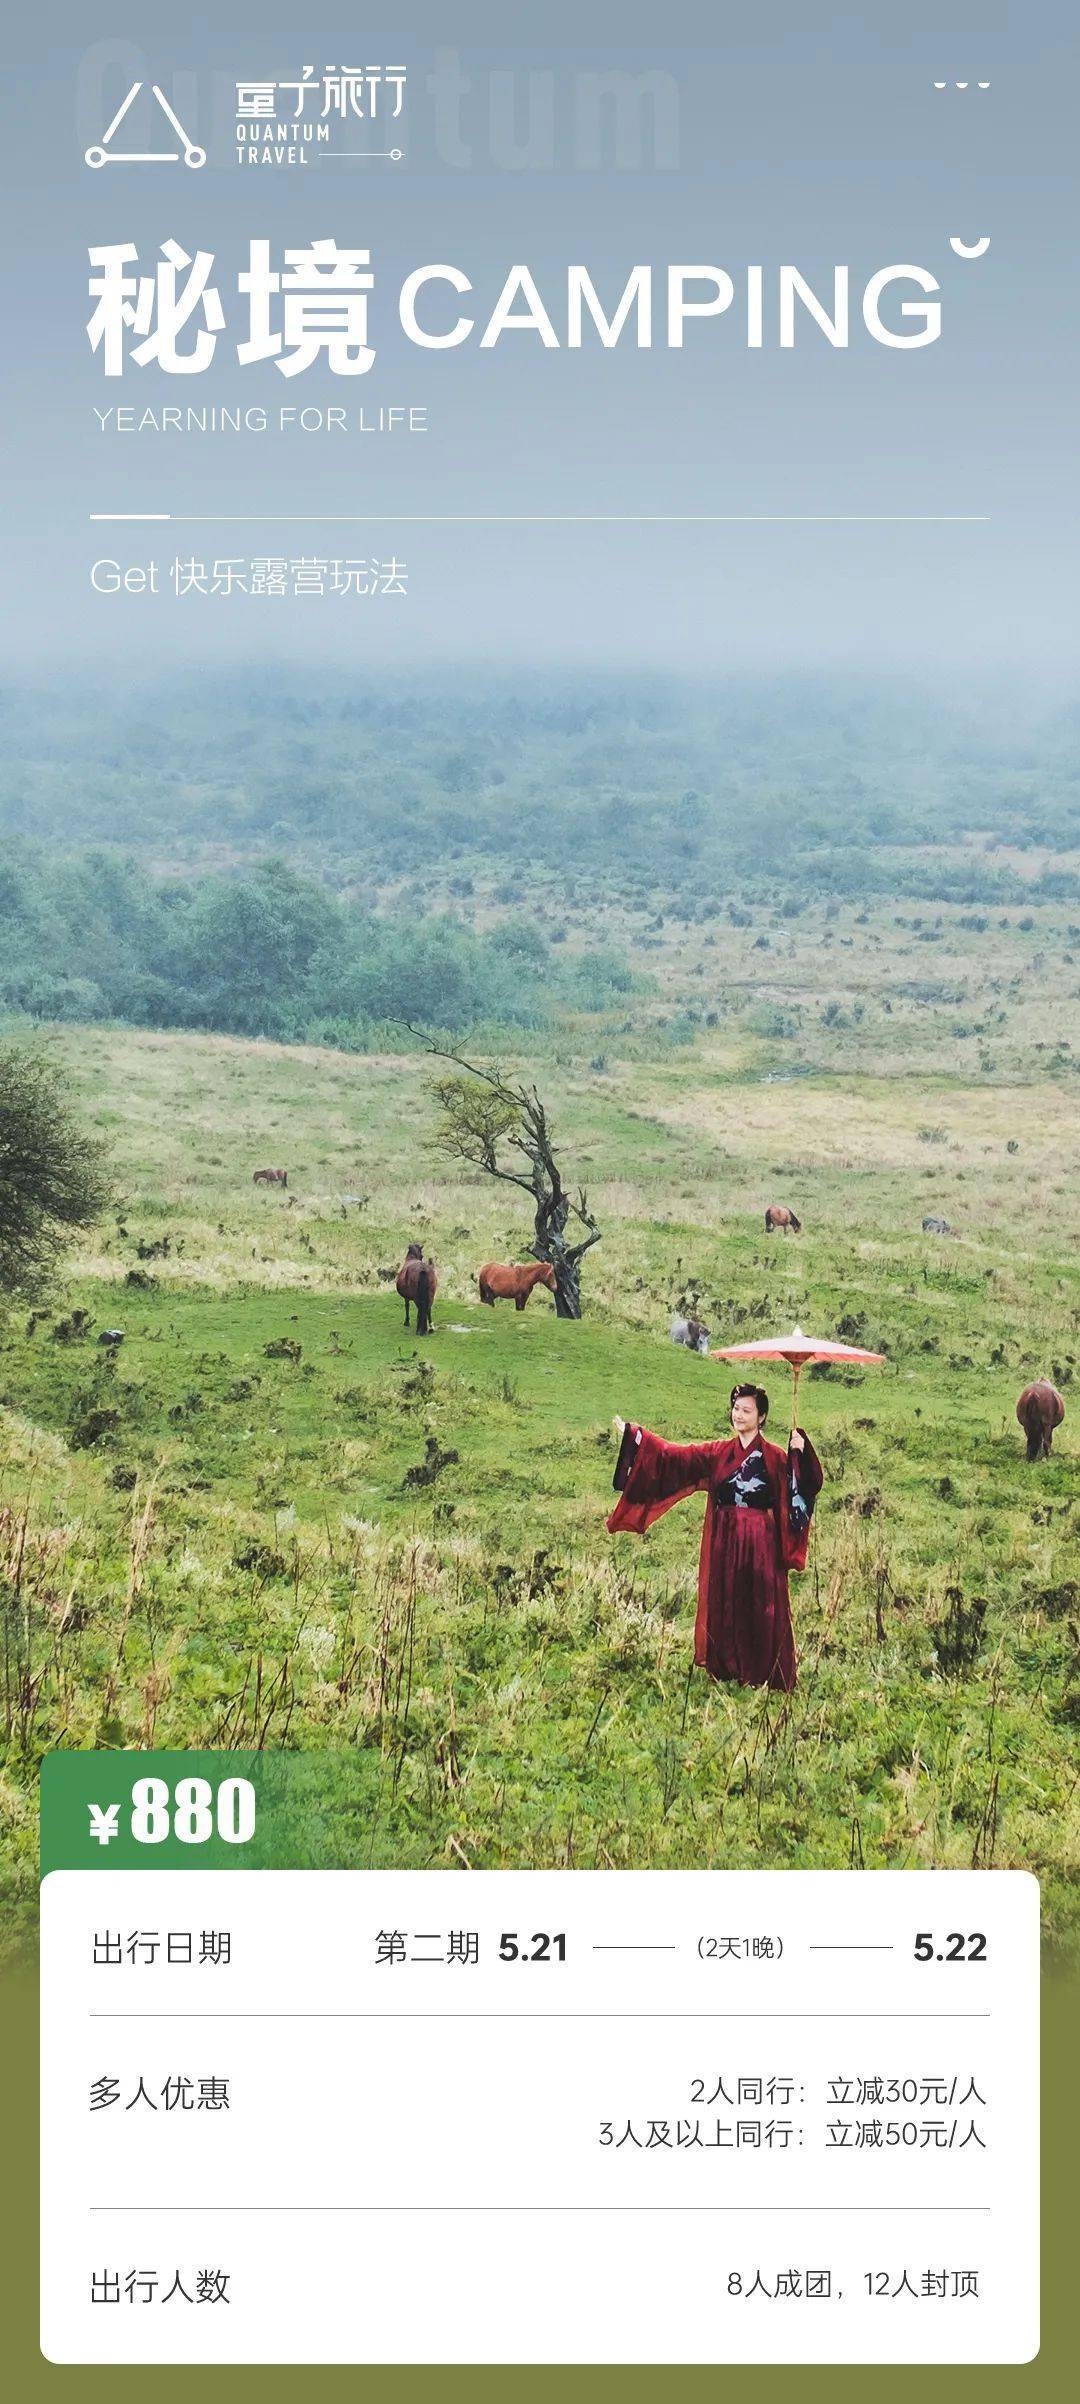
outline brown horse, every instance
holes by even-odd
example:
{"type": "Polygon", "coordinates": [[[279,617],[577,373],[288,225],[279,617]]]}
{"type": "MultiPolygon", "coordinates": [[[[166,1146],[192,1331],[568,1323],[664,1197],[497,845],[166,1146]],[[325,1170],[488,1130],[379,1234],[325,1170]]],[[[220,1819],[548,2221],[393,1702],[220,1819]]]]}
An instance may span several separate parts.
{"type": "Polygon", "coordinates": [[[478,1272],[478,1283],[481,1302],[494,1307],[496,1299],[513,1297],[517,1312],[523,1311],[535,1286],[541,1283],[553,1294],[556,1290],[555,1270],[549,1262],[538,1261],[530,1264],[508,1264],[488,1263],[478,1272]]]}
{"type": "Polygon", "coordinates": [[[417,1317],[417,1331],[420,1336],[431,1332],[433,1327],[432,1308],[437,1287],[437,1275],[433,1262],[424,1256],[422,1243],[410,1243],[405,1260],[396,1277],[396,1290],[405,1302],[405,1327],[410,1326],[410,1304],[415,1304],[417,1317]]]}
{"type": "Polygon", "coordinates": [[[286,1170],[282,1168],[262,1168],[253,1173],[252,1184],[277,1185],[287,1189],[288,1185],[288,1175],[286,1170]]]}
{"type": "Polygon", "coordinates": [[[801,1221],[786,1205],[768,1206],[765,1212],[764,1224],[767,1234],[781,1229],[784,1233],[801,1232],[801,1221]]]}
{"type": "Polygon", "coordinates": [[[1019,1396],[1016,1407],[1016,1416],[1027,1437],[1027,1459],[1031,1461],[1051,1456],[1053,1430],[1062,1423],[1065,1413],[1063,1397],[1049,1381],[1041,1380],[1028,1385],[1019,1396]]]}

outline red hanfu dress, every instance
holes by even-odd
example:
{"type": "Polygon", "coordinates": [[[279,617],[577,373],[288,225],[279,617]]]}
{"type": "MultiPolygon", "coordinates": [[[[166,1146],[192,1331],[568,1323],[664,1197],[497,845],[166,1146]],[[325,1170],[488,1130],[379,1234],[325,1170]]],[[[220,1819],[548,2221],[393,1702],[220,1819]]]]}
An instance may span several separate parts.
{"type": "Polygon", "coordinates": [[[788,1572],[804,1569],[814,1501],[823,1483],[822,1467],[808,1438],[802,1450],[783,1451],[760,1434],[744,1445],[739,1437],[687,1445],[672,1444],[628,1422],[613,1482],[622,1492],[607,1527],[643,1534],[652,1522],[688,1494],[704,1490],[708,1497],[700,1556],[694,1661],[715,1679],[791,1691],[796,1684],[796,1658],[788,1591],[788,1572]]]}

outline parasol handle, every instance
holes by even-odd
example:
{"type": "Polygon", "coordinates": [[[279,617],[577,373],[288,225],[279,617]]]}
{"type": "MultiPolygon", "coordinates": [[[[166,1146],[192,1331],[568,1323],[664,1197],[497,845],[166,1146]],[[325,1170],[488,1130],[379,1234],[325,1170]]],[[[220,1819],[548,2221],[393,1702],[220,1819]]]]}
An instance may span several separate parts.
{"type": "Polygon", "coordinates": [[[792,1362],[792,1433],[794,1434],[797,1430],[798,1393],[799,1381],[804,1363],[798,1362],[792,1362]]]}

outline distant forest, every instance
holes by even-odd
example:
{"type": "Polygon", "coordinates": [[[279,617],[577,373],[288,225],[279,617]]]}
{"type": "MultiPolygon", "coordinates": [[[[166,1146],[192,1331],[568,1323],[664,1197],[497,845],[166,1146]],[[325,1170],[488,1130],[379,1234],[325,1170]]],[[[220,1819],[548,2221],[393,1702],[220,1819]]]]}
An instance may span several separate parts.
{"type": "Polygon", "coordinates": [[[563,958],[525,915],[502,918],[489,933],[477,933],[440,910],[418,921],[400,911],[382,916],[340,899],[278,857],[228,876],[150,878],[130,859],[97,848],[53,860],[40,848],[16,848],[0,865],[0,1006],[42,1019],[195,1028],[363,1049],[394,1025],[409,1022],[453,1032],[488,1022],[510,1028],[540,1028],[559,1011],[603,1012],[648,984],[619,952],[598,946],[563,958]]]}
{"type": "Polygon", "coordinates": [[[561,1010],[606,1011],[645,987],[622,952],[605,944],[581,950],[580,914],[605,903],[699,919],[760,904],[793,913],[816,899],[891,896],[978,906],[1080,899],[1075,863],[1058,857],[1080,841],[1077,707],[1021,708],[985,694],[964,700],[836,678],[744,678],[690,685],[663,678],[431,676],[318,684],[263,669],[142,685],[108,698],[90,684],[0,694],[4,741],[0,796],[0,1007],[33,1014],[362,1044],[383,1023],[407,1018],[455,1030],[481,1023],[539,1027],[561,1010]],[[987,855],[1001,845],[1044,853],[1033,876],[987,855]],[[578,941],[562,953],[558,902],[579,915],[578,941]],[[481,888],[487,924],[471,924],[481,888]]]}

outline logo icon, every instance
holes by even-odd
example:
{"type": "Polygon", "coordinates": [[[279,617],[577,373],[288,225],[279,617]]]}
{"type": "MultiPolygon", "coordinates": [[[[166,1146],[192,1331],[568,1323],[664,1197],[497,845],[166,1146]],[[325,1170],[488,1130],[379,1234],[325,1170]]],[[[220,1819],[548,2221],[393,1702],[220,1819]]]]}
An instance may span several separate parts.
{"type": "Polygon", "coordinates": [[[109,146],[143,85],[141,79],[133,83],[106,131],[100,144],[91,145],[84,153],[87,166],[97,169],[109,163],[178,163],[182,155],[184,164],[192,170],[202,168],[206,162],[206,150],[192,142],[161,88],[155,84],[151,88],[153,97],[182,146],[182,153],[178,149],[134,151],[113,150],[109,146]]]}
{"type": "Polygon", "coordinates": [[[106,1846],[118,1835],[119,1803],[113,1803],[102,1808],[91,1802],[88,1806],[90,1818],[90,1836],[96,1839],[102,1847],[106,1846]]]}

